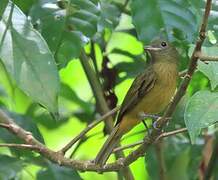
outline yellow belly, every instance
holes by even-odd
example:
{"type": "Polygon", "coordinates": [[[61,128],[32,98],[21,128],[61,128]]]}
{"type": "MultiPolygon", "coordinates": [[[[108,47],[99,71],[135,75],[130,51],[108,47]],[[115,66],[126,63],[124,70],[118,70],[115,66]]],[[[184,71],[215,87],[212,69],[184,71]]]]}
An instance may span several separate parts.
{"type": "Polygon", "coordinates": [[[155,83],[154,87],[142,98],[136,106],[132,108],[133,109],[124,115],[120,124],[120,130],[122,130],[124,134],[125,133],[132,129],[134,126],[141,122],[139,118],[139,113],[143,112],[146,114],[157,114],[164,110],[169,103],[175,92],[176,88],[176,79],[177,74],[175,72],[174,74],[169,72],[168,76],[163,71],[163,76],[160,72],[159,77],[155,83]]]}

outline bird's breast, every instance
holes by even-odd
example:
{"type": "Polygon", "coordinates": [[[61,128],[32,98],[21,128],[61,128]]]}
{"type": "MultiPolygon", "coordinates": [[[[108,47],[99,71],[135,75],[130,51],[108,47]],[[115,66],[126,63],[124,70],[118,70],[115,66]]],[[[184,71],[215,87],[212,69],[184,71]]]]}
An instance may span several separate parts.
{"type": "Polygon", "coordinates": [[[159,113],[164,110],[164,109],[169,103],[171,99],[174,94],[176,89],[178,73],[176,64],[167,64],[161,63],[163,64],[158,63],[160,64],[154,65],[154,69],[157,75],[157,78],[154,84],[154,87],[147,93],[145,95],[139,102],[136,106],[130,113],[134,116],[138,116],[138,112],[143,112],[149,114],[155,114],[159,113]]]}

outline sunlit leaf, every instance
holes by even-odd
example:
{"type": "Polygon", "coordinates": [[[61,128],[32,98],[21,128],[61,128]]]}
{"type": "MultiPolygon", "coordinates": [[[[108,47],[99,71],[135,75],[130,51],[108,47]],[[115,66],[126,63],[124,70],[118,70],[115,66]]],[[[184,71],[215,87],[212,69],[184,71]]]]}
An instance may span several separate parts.
{"type": "Polygon", "coordinates": [[[197,137],[203,128],[204,128],[208,127],[216,122],[217,122],[218,117],[218,113],[217,109],[218,105],[218,93],[214,92],[206,91],[204,91],[203,90],[198,92],[190,98],[187,104],[185,111],[184,117],[186,126],[188,129],[189,134],[192,142],[193,143],[195,142],[197,137]]]}
{"type": "Polygon", "coordinates": [[[30,23],[24,14],[15,6],[12,15],[11,24],[5,32],[8,23],[10,24],[9,14],[12,6],[9,5],[6,10],[4,14],[3,19],[0,23],[0,56],[6,68],[9,73],[15,80],[18,86],[29,96],[35,101],[41,104],[47,108],[51,113],[56,114],[58,110],[57,105],[57,96],[59,89],[59,79],[56,65],[53,57],[47,45],[44,40],[37,31],[35,31],[30,23]]]}

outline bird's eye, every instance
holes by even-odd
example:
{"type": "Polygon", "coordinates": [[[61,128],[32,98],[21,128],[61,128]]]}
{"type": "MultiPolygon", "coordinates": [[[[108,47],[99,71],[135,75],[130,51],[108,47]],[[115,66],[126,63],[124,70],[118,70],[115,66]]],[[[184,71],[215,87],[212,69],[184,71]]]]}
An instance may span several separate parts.
{"type": "Polygon", "coordinates": [[[168,46],[167,45],[167,44],[164,40],[162,43],[161,41],[161,46],[164,47],[168,46]]]}

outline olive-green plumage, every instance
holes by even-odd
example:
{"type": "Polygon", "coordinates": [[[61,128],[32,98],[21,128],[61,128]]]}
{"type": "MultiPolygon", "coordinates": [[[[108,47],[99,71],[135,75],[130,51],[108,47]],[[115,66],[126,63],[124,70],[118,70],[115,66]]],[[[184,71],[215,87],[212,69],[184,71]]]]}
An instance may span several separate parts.
{"type": "Polygon", "coordinates": [[[138,75],[133,82],[126,95],[120,109],[115,127],[98,154],[94,162],[101,165],[105,164],[110,155],[117,144],[123,135],[129,131],[136,125],[142,121],[138,118],[140,113],[151,114],[156,114],[162,112],[169,103],[171,99],[175,92],[176,88],[178,73],[178,52],[172,45],[165,41],[161,40],[155,40],[148,46],[144,49],[149,52],[151,57],[151,61],[150,65],[146,68],[144,72],[138,75]]]}

